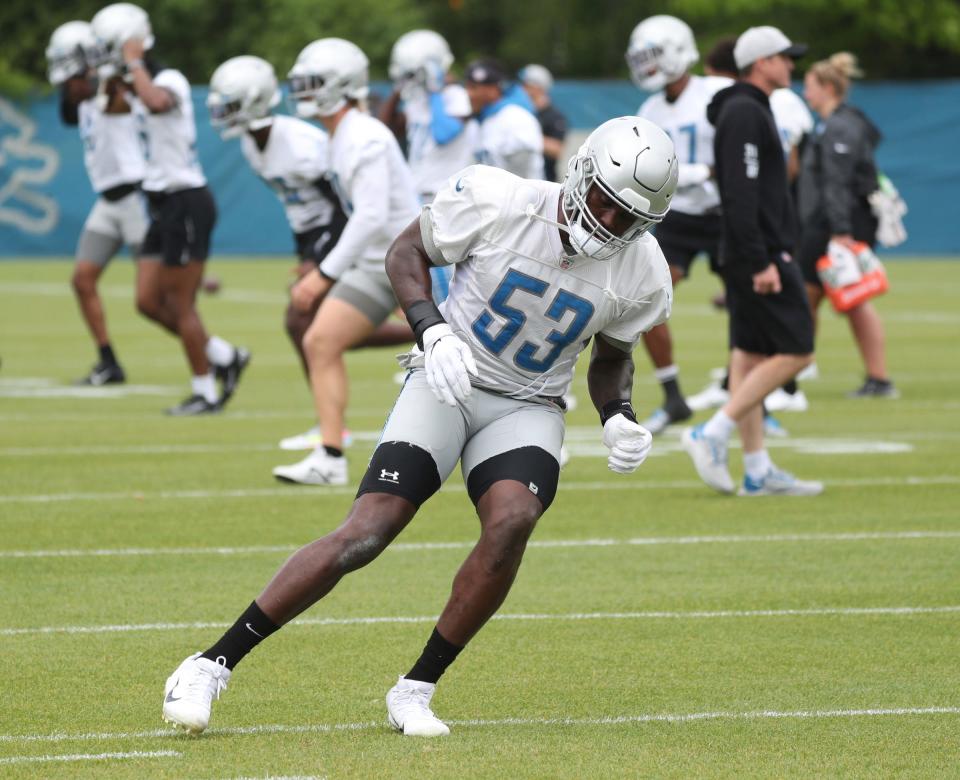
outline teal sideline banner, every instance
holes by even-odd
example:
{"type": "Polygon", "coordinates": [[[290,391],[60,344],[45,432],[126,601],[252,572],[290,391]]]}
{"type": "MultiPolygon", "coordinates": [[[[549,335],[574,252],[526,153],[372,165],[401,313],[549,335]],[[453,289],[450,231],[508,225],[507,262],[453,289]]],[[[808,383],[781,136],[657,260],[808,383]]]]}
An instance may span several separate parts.
{"type": "MultiPolygon", "coordinates": [[[[880,166],[900,190],[910,209],[905,221],[910,238],[894,252],[905,255],[960,255],[960,209],[957,193],[960,180],[960,156],[956,152],[960,114],[960,80],[901,83],[871,83],[857,85],[850,99],[870,116],[885,135],[877,154],[880,166]]],[[[81,142],[76,128],[62,126],[56,94],[21,103],[0,98],[0,258],[73,255],[79,234],[94,197],[83,166],[81,142]]],[[[280,205],[271,190],[253,175],[240,154],[238,140],[223,142],[206,121],[206,88],[196,87],[193,94],[198,124],[198,151],[221,215],[214,236],[214,253],[234,255],[285,255],[293,253],[292,239],[280,205]]],[[[611,117],[634,113],[645,96],[627,81],[558,81],[553,99],[575,130],[589,130],[611,117]]]]}

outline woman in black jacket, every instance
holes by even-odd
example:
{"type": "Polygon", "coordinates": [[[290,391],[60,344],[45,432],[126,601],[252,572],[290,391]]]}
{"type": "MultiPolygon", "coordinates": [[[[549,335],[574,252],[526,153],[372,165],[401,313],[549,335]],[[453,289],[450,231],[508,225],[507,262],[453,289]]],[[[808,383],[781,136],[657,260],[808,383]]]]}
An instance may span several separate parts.
{"type": "MultiPolygon", "coordinates": [[[[866,197],[877,188],[877,174],[873,152],[881,137],[879,131],[861,111],[845,102],[851,79],[862,75],[852,54],[841,52],[810,66],[804,81],[804,98],[821,119],[804,149],[798,181],[798,209],[801,226],[801,238],[798,254],[815,320],[824,292],[815,268],[817,260],[826,253],[828,241],[849,245],[856,241],[875,245],[877,223],[866,197]]],[[[895,397],[897,392],[887,374],[884,332],[879,315],[869,300],[845,312],[866,369],[866,381],[851,397],[895,397]]]]}

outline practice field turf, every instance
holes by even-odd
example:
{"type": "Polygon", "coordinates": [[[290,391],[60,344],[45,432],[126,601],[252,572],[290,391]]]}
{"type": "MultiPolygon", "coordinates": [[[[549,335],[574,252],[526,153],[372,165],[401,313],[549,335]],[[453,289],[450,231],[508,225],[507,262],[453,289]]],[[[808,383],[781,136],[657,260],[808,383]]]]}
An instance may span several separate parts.
{"type": "MultiPolygon", "coordinates": [[[[538,778],[813,776],[957,776],[960,753],[960,413],[958,361],[960,262],[891,262],[891,293],[880,301],[899,400],[847,400],[862,371],[845,322],[825,310],[818,352],[820,379],[804,384],[811,409],[779,417],[792,436],[769,443],[778,464],[828,485],[821,498],[738,499],[716,495],[699,483],[674,431],[657,440],[652,458],[630,478],[608,472],[598,423],[586,397],[584,361],[574,382],[581,406],[569,415],[571,453],[556,501],[537,529],[511,597],[440,682],[433,709],[453,727],[448,739],[403,739],[386,725],[384,694],[418,656],[478,526],[458,474],[386,553],[240,664],[201,738],[177,735],[159,720],[164,679],[188,653],[207,647],[249,602],[292,550],[340,523],[354,489],[315,489],[275,484],[270,468],[299,459],[275,444],[312,424],[309,396],[281,326],[289,261],[214,261],[209,268],[224,282],[219,295],[201,300],[210,331],[251,347],[253,363],[225,414],[201,419],[168,419],[159,412],[187,394],[185,363],[176,343],[133,313],[130,263],[118,261],[103,280],[110,327],[130,385],[82,392],[68,384],[89,369],[95,355],[69,291],[67,262],[0,262],[0,657],[4,693],[0,716],[0,776],[251,778],[281,777],[538,778]]],[[[702,264],[680,289],[672,326],[685,390],[696,393],[725,356],[725,317],[708,306],[716,284],[702,264]]],[[[351,479],[355,487],[395,394],[393,349],[352,354],[351,479]]],[[[646,357],[640,350],[634,404],[645,413],[660,400],[646,357]]],[[[738,449],[730,458],[735,477],[742,475],[738,449]]]]}

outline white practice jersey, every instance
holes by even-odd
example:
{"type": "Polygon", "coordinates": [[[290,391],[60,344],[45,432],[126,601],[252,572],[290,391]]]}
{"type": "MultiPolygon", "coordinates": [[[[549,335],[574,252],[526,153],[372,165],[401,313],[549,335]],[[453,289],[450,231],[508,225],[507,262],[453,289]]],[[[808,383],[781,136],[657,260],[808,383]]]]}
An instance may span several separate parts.
{"type": "Polygon", "coordinates": [[[206,182],[196,151],[196,128],[190,86],[183,74],[173,69],[163,69],[153,79],[154,84],[169,91],[177,101],[175,107],[165,113],[146,113],[147,138],[148,142],[147,172],[143,188],[152,192],[171,192],[205,186],[206,182]]]}
{"type": "Polygon", "coordinates": [[[78,126],[84,149],[84,163],[93,188],[98,194],[123,184],[139,183],[144,179],[146,167],[145,158],[145,130],[143,113],[138,100],[128,114],[107,114],[97,104],[96,98],[82,101],[78,106],[78,126]]]}
{"type": "Polygon", "coordinates": [[[467,91],[459,84],[451,84],[444,87],[442,94],[445,111],[449,116],[461,119],[466,123],[463,129],[454,139],[443,145],[436,143],[431,127],[432,114],[429,95],[425,91],[403,104],[406,121],[407,156],[417,190],[423,203],[429,203],[437,191],[450,176],[473,163],[477,129],[476,123],[468,121],[472,111],[467,91]]]}
{"type": "Polygon", "coordinates": [[[475,156],[477,162],[499,168],[526,179],[544,179],[543,137],[540,125],[535,116],[520,106],[512,103],[502,103],[494,112],[480,119],[475,156]]]}
{"type": "Polygon", "coordinates": [[[654,237],[648,234],[609,261],[567,256],[562,245],[559,228],[533,218],[532,213],[556,222],[562,185],[550,182],[525,180],[488,166],[472,166],[449,180],[421,215],[421,235],[428,255],[435,264],[457,264],[447,298],[439,307],[456,334],[469,345],[480,373],[474,384],[517,398],[562,395],[569,387],[578,355],[598,332],[625,350],[631,350],[642,334],[669,317],[672,299],[670,270],[654,237]]]}
{"type": "Polygon", "coordinates": [[[266,147],[261,151],[249,133],[244,133],[241,140],[242,152],[253,169],[275,192],[283,204],[290,227],[297,234],[331,223],[335,206],[316,185],[317,181],[329,174],[329,138],[323,130],[301,119],[283,115],[273,117],[266,147]]]}
{"type": "Polygon", "coordinates": [[[671,211],[699,216],[720,207],[720,196],[715,181],[709,177],[709,170],[714,164],[714,126],[707,120],[706,109],[716,92],[731,85],[734,81],[724,77],[691,75],[689,81],[680,96],[671,104],[662,91],[648,98],[639,108],[637,115],[656,124],[669,134],[674,143],[679,169],[678,187],[671,203],[671,211]]]}
{"type": "Polygon", "coordinates": [[[799,144],[804,135],[812,132],[814,125],[814,118],[802,98],[789,88],[782,88],[773,91],[769,99],[771,110],[780,135],[785,155],[789,155],[790,149],[799,144]]]}
{"type": "Polygon", "coordinates": [[[354,265],[367,266],[383,272],[387,249],[399,233],[418,215],[419,201],[409,167],[392,132],[380,121],[356,109],[351,109],[342,118],[334,131],[330,144],[332,183],[348,219],[338,242],[321,264],[320,269],[327,276],[336,279],[354,265]]]}

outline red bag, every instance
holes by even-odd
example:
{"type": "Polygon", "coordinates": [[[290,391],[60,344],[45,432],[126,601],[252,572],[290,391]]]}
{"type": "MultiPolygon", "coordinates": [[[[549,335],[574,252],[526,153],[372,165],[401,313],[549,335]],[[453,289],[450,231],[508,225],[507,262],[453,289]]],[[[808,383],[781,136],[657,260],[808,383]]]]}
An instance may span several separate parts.
{"type": "Polygon", "coordinates": [[[816,269],[825,292],[837,312],[847,312],[866,301],[887,291],[889,287],[888,279],[883,265],[869,246],[862,242],[854,242],[851,247],[832,241],[828,244],[827,253],[816,262],[816,269]]]}

